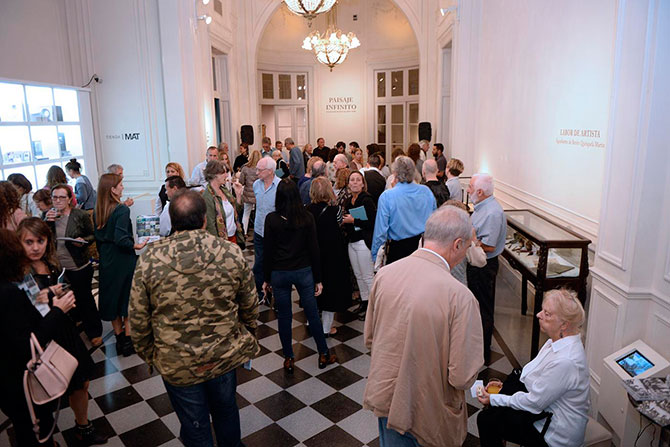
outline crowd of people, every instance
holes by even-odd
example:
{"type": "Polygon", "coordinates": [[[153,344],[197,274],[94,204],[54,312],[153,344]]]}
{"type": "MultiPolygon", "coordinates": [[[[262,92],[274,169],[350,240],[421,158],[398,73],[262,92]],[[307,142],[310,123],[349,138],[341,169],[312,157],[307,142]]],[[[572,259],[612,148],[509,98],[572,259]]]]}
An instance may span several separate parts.
{"type": "MultiPolygon", "coordinates": [[[[363,402],[378,417],[381,446],[461,446],[467,432],[464,391],[472,385],[482,365],[490,363],[494,319],[496,275],[507,232],[505,214],[494,196],[493,177],[484,173],[470,177],[466,196],[474,207],[470,217],[461,185],[462,161],[445,157],[443,144],[421,141],[405,150],[394,147],[390,167],[378,146],[339,141],[331,150],[323,138],[299,148],[290,137],[274,143],[265,136],[258,151],[242,144],[232,166],[227,144],[209,147],[189,178],[177,162],[168,162],[153,211],[160,218],[160,241],[135,243],[130,215],[133,198],[123,199],[123,166],[112,164],[94,187],[74,158],[65,166],[74,188],[58,165],[49,169],[45,187],[35,192],[26,177],[16,173],[0,183],[0,267],[5,305],[2,352],[8,361],[2,368],[1,409],[12,419],[20,445],[37,445],[20,382],[30,351],[28,341],[33,332],[44,345],[54,339],[79,360],[68,398],[76,416],[77,437],[86,446],[105,442],[88,420],[85,395],[93,363],[75,328],[79,323],[92,348],[102,344],[102,320],[112,322],[116,351],[125,357],[136,353],[162,375],[172,405],[181,423],[181,439],[188,447],[213,445],[210,415],[218,445],[241,446],[239,413],[235,402],[236,368],[250,361],[260,351],[255,334],[259,303],[275,309],[286,374],[294,374],[292,336],[293,288],[296,292],[318,350],[318,369],[338,362],[327,341],[336,332],[335,312],[351,312],[365,324],[365,341],[373,356],[363,402]],[[92,292],[95,261],[99,267],[99,294],[97,307],[92,292]],[[251,270],[242,252],[248,243],[254,246],[254,262],[251,270]]],[[[480,389],[479,400],[488,407],[478,418],[482,445],[499,446],[506,439],[530,445],[568,446],[583,438],[588,408],[588,370],[579,332],[585,314],[574,293],[564,290],[546,293],[539,324],[550,339],[537,356],[498,396],[480,389]]],[[[51,407],[40,407],[40,426],[49,427],[51,407]]]]}

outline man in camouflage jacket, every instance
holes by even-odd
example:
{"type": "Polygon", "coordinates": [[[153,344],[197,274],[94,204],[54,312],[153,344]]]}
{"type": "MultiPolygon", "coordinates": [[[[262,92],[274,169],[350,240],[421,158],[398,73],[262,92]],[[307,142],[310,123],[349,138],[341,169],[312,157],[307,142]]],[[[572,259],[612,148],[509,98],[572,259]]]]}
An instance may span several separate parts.
{"type": "Polygon", "coordinates": [[[192,191],[182,191],[173,197],[169,209],[174,235],[151,244],[140,257],[134,274],[129,313],[132,332],[131,336],[138,355],[151,367],[155,367],[162,376],[172,404],[181,423],[181,437],[186,446],[213,446],[213,441],[209,424],[210,412],[219,445],[240,446],[239,414],[235,398],[236,379],[235,369],[258,354],[260,349],[253,334],[259,310],[253,276],[241,251],[237,245],[211,235],[204,230],[206,206],[200,194],[192,191]]]}

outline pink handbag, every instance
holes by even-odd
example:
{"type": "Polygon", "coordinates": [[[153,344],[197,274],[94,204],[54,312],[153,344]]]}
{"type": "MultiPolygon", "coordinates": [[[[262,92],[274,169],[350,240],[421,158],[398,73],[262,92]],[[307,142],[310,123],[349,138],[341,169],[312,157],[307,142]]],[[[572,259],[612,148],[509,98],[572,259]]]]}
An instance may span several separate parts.
{"type": "Polygon", "coordinates": [[[39,431],[39,421],[36,417],[33,404],[40,405],[47,403],[64,395],[67,390],[71,379],[78,365],[78,360],[53,340],[48,345],[44,351],[40,345],[35,334],[31,333],[30,342],[32,358],[27,364],[27,369],[24,373],[23,385],[26,401],[38,442],[42,443],[46,441],[54,431],[61,405],[58,406],[51,431],[44,438],[40,438],[39,431]]]}

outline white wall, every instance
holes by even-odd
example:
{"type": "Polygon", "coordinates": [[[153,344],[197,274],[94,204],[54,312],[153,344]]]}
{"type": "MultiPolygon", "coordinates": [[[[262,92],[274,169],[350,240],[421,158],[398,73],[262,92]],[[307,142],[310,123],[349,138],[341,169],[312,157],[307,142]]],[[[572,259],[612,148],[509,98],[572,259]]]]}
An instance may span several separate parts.
{"type": "Polygon", "coordinates": [[[65,0],[3,0],[0,7],[0,77],[57,84],[73,85],[73,80],[68,39],[65,0]]]}
{"type": "Polygon", "coordinates": [[[415,35],[404,13],[390,0],[340,0],[338,4],[337,26],[345,32],[354,32],[361,41],[361,47],[351,51],[344,63],[334,68],[332,72],[325,66],[316,62],[313,53],[301,49],[303,39],[313,30],[325,31],[328,19],[322,15],[315,19],[310,29],[305,20],[293,14],[283,5],[274,12],[265,29],[258,47],[258,64],[260,68],[284,67],[284,69],[312,67],[314,75],[310,114],[314,117],[314,128],[310,129],[311,142],[314,146],[318,137],[324,137],[328,146],[334,146],[337,141],[357,141],[362,145],[373,142],[374,123],[372,113],[374,96],[371,67],[383,61],[386,66],[395,67],[419,64],[419,53],[415,35]],[[337,112],[327,111],[326,106],[333,97],[351,97],[356,107],[355,111],[337,112]],[[358,21],[353,20],[354,13],[358,16],[358,21]]]}
{"type": "Polygon", "coordinates": [[[475,130],[471,144],[453,148],[453,153],[471,161],[465,172],[490,172],[495,178],[503,200],[517,206],[529,203],[561,219],[592,238],[597,236],[607,134],[609,100],[613,59],[614,3],[608,0],[592,1],[536,2],[531,0],[513,1],[486,1],[482,9],[478,47],[476,85],[476,105],[473,115],[475,130]],[[597,130],[600,137],[561,136],[562,129],[597,130]],[[584,142],[598,147],[581,146],[584,142]]]}

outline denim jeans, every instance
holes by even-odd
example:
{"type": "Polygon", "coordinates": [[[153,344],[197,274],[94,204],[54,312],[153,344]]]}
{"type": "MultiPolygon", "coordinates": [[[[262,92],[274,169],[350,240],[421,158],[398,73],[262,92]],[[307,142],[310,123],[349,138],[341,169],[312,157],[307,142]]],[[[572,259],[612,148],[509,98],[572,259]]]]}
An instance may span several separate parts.
{"type": "Polygon", "coordinates": [[[294,357],[292,346],[292,306],[291,295],[292,287],[294,284],[298,292],[305,315],[309,323],[309,328],[315,341],[320,354],[328,354],[328,347],[323,332],[321,322],[319,318],[316,300],[314,296],[314,283],[311,266],[301,269],[289,271],[272,271],[271,278],[271,283],[276,304],[278,308],[278,324],[280,340],[282,345],[284,357],[294,357]]]}
{"type": "Polygon", "coordinates": [[[213,379],[199,384],[188,386],[175,386],[164,381],[165,386],[171,403],[181,423],[180,436],[185,447],[213,447],[214,443],[210,426],[210,413],[218,447],[242,447],[241,440],[240,421],[239,412],[236,401],[236,373],[234,369],[229,372],[213,379]]]}
{"type": "Polygon", "coordinates": [[[378,418],[380,438],[380,447],[416,447],[420,446],[415,437],[411,433],[407,432],[405,434],[401,434],[394,430],[387,428],[388,419],[385,417],[378,418]]]}
{"type": "Polygon", "coordinates": [[[263,294],[262,286],[264,281],[263,258],[264,251],[263,250],[263,237],[254,231],[254,236],[253,240],[254,248],[254,264],[252,269],[255,281],[257,293],[258,293],[259,301],[263,298],[264,292],[263,294]]]}

